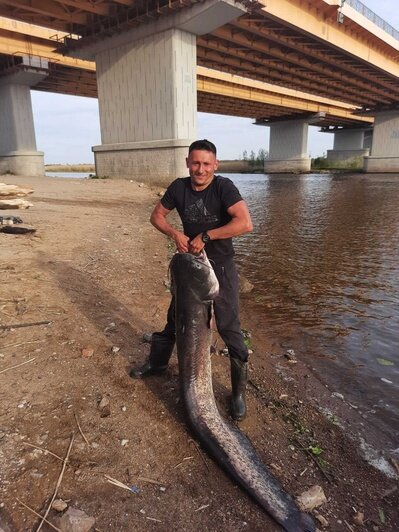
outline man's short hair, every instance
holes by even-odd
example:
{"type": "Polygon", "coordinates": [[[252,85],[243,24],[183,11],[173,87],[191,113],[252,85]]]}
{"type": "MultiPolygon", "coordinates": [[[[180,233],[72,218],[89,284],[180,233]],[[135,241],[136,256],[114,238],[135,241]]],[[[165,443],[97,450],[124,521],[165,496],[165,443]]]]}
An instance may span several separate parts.
{"type": "Polygon", "coordinates": [[[206,139],[201,139],[203,140],[197,140],[192,143],[189,147],[189,152],[188,150],[189,155],[193,150],[202,150],[211,152],[216,156],[217,152],[216,147],[212,142],[206,139]]]}

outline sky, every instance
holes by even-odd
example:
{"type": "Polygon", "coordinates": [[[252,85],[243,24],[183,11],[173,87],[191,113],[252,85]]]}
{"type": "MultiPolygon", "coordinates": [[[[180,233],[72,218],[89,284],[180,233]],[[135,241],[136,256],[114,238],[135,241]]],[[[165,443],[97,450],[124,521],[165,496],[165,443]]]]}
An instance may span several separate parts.
{"type": "MultiPolygon", "coordinates": [[[[36,135],[37,150],[45,152],[45,164],[57,163],[66,164],[91,163],[95,161],[90,147],[101,144],[98,105],[97,99],[63,95],[37,91],[31,91],[36,135]]],[[[260,148],[268,150],[269,142],[269,127],[253,126],[253,120],[249,119],[202,113],[198,113],[197,130],[199,138],[208,138],[218,146],[218,158],[223,159],[236,159],[241,157],[244,151],[257,153],[260,148]]],[[[362,0],[362,3],[394,27],[399,29],[399,17],[398,0],[362,0]]],[[[308,150],[311,157],[323,156],[333,145],[333,135],[319,132],[317,127],[309,126],[308,150]]]]}

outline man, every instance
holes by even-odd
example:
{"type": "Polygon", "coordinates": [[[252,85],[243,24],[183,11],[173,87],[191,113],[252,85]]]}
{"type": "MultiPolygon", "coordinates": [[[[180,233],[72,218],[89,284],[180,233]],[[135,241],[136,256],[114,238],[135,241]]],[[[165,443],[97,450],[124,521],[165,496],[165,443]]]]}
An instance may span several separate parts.
{"type": "MultiPolygon", "coordinates": [[[[150,221],[157,229],[174,240],[178,252],[197,254],[204,248],[219,280],[219,294],[214,303],[215,318],[218,331],[227,346],[231,363],[231,378],[232,386],[231,415],[236,420],[242,420],[246,414],[245,392],[247,381],[247,369],[248,351],[241,332],[239,316],[239,295],[238,276],[233,258],[234,254],[232,238],[252,230],[252,223],[248,209],[238,190],[231,180],[214,174],[218,167],[215,145],[207,140],[197,140],[190,145],[186,161],[190,177],[176,179],[167,189],[164,195],[153,210],[150,221]],[[167,220],[167,216],[176,207],[183,224],[183,232],[172,227],[167,220]]],[[[148,361],[142,366],[131,370],[130,377],[140,378],[165,372],[175,343],[174,299],[172,298],[167,317],[167,323],[163,331],[152,335],[151,348],[148,361]]]]}

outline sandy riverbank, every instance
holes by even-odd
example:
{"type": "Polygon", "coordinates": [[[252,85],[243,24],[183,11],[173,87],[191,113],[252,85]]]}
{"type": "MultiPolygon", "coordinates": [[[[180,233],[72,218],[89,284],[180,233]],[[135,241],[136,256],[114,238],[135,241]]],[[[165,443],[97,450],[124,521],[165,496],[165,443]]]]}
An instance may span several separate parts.
{"type": "MultiPolygon", "coordinates": [[[[127,374],[130,366],[145,359],[149,347],[141,341],[143,332],[160,329],[170,297],[165,286],[170,252],[165,239],[147,222],[159,191],[124,180],[86,180],[0,176],[0,181],[34,187],[31,210],[0,213],[18,215],[38,229],[34,236],[0,234],[0,325],[47,321],[51,324],[0,330],[0,530],[31,531],[40,520],[17,500],[44,514],[61,474],[62,462],[44,449],[64,458],[74,432],[69,464],[61,479],[58,497],[96,519],[94,529],[102,531],[161,530],[275,531],[279,529],[192,441],[179,400],[176,358],[165,376],[142,382],[132,381],[127,374]],[[137,489],[135,494],[106,482],[105,474],[137,489]],[[109,399],[110,414],[98,407],[101,398],[109,399]]],[[[366,463],[348,434],[352,414],[319,384],[300,361],[293,365],[265,331],[258,328],[251,306],[251,294],[243,297],[243,326],[252,331],[254,348],[249,391],[249,417],[240,425],[284,487],[295,497],[314,484],[322,486],[328,500],[318,511],[328,522],[327,530],[397,530],[399,524],[397,483],[366,463]],[[321,406],[331,409],[332,402],[340,416],[324,416],[316,409],[314,396],[321,406]],[[352,517],[364,511],[365,525],[355,525],[352,517]]],[[[226,415],[230,380],[227,358],[213,356],[215,394],[222,412],[226,415]]],[[[55,524],[58,512],[51,510],[47,518],[55,524]]]]}

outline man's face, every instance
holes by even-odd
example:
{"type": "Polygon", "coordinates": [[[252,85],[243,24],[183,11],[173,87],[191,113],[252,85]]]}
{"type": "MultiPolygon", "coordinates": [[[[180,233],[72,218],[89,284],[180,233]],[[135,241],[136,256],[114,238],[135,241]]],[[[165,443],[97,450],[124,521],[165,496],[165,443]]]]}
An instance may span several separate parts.
{"type": "Polygon", "coordinates": [[[207,187],[211,182],[218,167],[218,161],[212,152],[203,150],[193,150],[186,160],[187,167],[189,170],[192,185],[195,190],[201,190],[207,187]]]}

